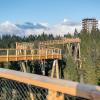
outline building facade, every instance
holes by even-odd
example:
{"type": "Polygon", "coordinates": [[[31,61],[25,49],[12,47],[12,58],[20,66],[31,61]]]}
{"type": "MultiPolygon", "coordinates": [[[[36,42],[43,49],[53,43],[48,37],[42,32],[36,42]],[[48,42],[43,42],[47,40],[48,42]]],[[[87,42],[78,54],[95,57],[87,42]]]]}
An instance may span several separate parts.
{"type": "Polygon", "coordinates": [[[86,30],[84,31],[91,33],[92,30],[97,30],[98,26],[97,27],[98,21],[94,18],[86,18],[82,20],[82,30],[86,30]]]}

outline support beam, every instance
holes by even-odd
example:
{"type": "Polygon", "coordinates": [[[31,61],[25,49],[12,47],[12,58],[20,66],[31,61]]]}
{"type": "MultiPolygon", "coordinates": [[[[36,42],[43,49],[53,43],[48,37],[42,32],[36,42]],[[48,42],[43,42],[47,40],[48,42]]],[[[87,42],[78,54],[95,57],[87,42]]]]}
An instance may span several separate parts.
{"type": "Polygon", "coordinates": [[[54,78],[54,77],[58,79],[59,79],[59,71],[58,60],[54,60],[51,73],[51,77],[54,78]]]}
{"type": "Polygon", "coordinates": [[[25,65],[25,62],[20,62],[20,65],[22,72],[27,72],[27,69],[25,65]]]}
{"type": "Polygon", "coordinates": [[[45,77],[45,60],[41,60],[41,67],[42,73],[45,77]]]}

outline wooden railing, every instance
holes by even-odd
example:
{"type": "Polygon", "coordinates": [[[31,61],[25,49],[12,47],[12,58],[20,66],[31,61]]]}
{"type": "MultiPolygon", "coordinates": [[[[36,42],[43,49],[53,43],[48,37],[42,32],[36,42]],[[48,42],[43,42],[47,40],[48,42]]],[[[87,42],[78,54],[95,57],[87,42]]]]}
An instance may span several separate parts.
{"type": "Polygon", "coordinates": [[[61,44],[74,43],[80,43],[82,41],[78,38],[61,38],[63,39],[56,40],[52,40],[40,42],[40,45],[48,45],[48,46],[57,44],[61,44]]]}
{"type": "Polygon", "coordinates": [[[25,49],[27,50],[21,49],[0,49],[0,62],[8,61],[12,61],[27,60],[34,60],[49,59],[57,59],[55,58],[60,59],[62,58],[61,49],[55,48],[51,48],[53,49],[25,49]]]}
{"type": "MultiPolygon", "coordinates": [[[[37,74],[32,74],[21,72],[5,69],[0,68],[0,96],[1,100],[8,96],[8,97],[13,98],[19,98],[20,96],[20,100],[25,97],[25,98],[29,97],[29,93],[31,99],[28,100],[33,100],[37,98],[39,99],[37,100],[47,100],[45,99],[52,100],[64,100],[66,96],[70,95],[75,97],[79,97],[92,100],[100,100],[100,88],[99,86],[91,85],[81,84],[77,82],[74,82],[66,80],[50,78],[45,76],[35,75],[37,74]]],[[[84,100],[82,99],[77,99],[80,100],[84,100]]],[[[29,99],[24,99],[27,100],[29,99]]]]}

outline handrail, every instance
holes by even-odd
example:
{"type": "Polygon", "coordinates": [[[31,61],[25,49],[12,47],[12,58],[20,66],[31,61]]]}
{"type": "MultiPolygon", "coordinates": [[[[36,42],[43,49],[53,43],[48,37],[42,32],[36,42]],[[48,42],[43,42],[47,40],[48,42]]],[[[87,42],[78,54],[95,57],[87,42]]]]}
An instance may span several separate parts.
{"type": "MultiPolygon", "coordinates": [[[[50,51],[56,53],[60,54],[59,53],[60,50],[61,52],[61,49],[57,48],[47,48],[43,49],[0,49],[0,53],[1,52],[5,51],[6,55],[8,51],[8,55],[10,55],[9,52],[11,51],[24,51],[22,52],[27,51],[33,51],[33,52],[29,53],[31,54],[34,54],[34,52],[35,51],[37,51],[40,55],[39,51],[46,51],[44,52],[48,51],[46,52],[50,51]],[[56,50],[57,52],[55,52],[56,50]]],[[[18,52],[14,52],[16,53],[18,52]]],[[[16,55],[17,54],[15,54],[15,55],[16,55]]]]}
{"type": "MultiPolygon", "coordinates": [[[[0,50],[42,50],[40,49],[21,49],[9,48],[0,48],[0,50]]],[[[44,48],[48,50],[48,49],[51,50],[55,49],[59,49],[60,48],[52,47],[48,47],[50,48],[44,48]]]]}
{"type": "Polygon", "coordinates": [[[0,49],[0,62],[5,61],[14,61],[18,60],[16,61],[21,60],[32,60],[35,59],[33,60],[46,59],[54,59],[52,58],[57,59],[61,59],[62,58],[61,49],[57,48],[48,48],[50,49],[47,48],[45,49],[0,49]],[[53,53],[53,58],[52,56],[53,53]]]}
{"type": "Polygon", "coordinates": [[[45,88],[49,90],[55,91],[56,92],[60,92],[64,94],[68,94],[74,96],[82,97],[87,99],[98,100],[100,99],[100,87],[98,86],[93,85],[89,85],[81,84],[77,82],[74,82],[66,80],[51,78],[44,76],[33,74],[21,72],[11,70],[7,69],[4,69],[0,68],[0,78],[4,78],[9,79],[15,81],[21,82],[26,84],[40,87],[45,88]]]}
{"type": "Polygon", "coordinates": [[[50,45],[59,44],[72,43],[80,43],[82,41],[78,38],[61,38],[63,39],[56,40],[52,40],[40,42],[40,45],[50,45]]]}

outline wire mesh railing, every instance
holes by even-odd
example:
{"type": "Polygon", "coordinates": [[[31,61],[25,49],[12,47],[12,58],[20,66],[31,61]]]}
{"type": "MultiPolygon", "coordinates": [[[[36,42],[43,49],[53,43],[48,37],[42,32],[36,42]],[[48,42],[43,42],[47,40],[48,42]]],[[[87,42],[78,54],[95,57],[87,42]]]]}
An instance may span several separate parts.
{"type": "Polygon", "coordinates": [[[30,85],[15,81],[3,78],[1,78],[0,81],[0,100],[46,100],[47,91],[48,90],[43,88],[30,85]]]}
{"type": "Polygon", "coordinates": [[[0,100],[89,100],[99,100],[100,98],[100,87],[96,86],[84,85],[80,85],[73,82],[65,81],[65,80],[49,78],[48,77],[32,74],[26,73],[14,71],[2,69],[0,69],[0,100]]]}
{"type": "MultiPolygon", "coordinates": [[[[49,93],[48,89],[43,88],[31,85],[25,84],[21,82],[18,82],[16,81],[3,78],[1,78],[0,81],[0,100],[47,100],[48,97],[48,99],[51,98],[51,100],[54,100],[54,98],[52,94],[51,94],[49,98],[48,95],[48,91],[49,93]]],[[[65,94],[63,96],[63,94],[59,92],[55,95],[60,96],[61,94],[62,99],[59,100],[88,100],[86,99],[85,99],[69,95],[65,94]]]]}

